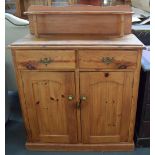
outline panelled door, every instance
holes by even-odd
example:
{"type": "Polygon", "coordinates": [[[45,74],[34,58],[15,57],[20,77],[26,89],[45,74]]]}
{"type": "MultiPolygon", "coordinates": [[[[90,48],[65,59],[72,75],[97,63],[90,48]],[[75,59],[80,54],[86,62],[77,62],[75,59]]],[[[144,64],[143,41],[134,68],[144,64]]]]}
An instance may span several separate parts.
{"type": "Polygon", "coordinates": [[[129,125],[130,113],[130,105],[132,101],[132,90],[133,76],[133,72],[80,72],[80,85],[81,107],[81,115],[82,137],[82,142],[88,144],[92,143],[92,144],[121,142],[127,142],[128,140],[129,125]]]}
{"type": "Polygon", "coordinates": [[[55,143],[77,143],[77,121],[76,114],[75,93],[75,89],[74,72],[45,72],[25,71],[21,72],[23,83],[23,85],[27,107],[28,116],[30,125],[30,129],[32,134],[32,140],[37,141],[55,143]]]}

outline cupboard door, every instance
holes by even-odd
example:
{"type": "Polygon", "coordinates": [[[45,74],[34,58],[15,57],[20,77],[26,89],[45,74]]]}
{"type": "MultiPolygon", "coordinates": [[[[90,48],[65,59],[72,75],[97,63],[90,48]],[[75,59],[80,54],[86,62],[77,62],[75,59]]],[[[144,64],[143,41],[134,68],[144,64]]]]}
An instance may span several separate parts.
{"type": "Polygon", "coordinates": [[[81,101],[81,113],[82,135],[82,139],[83,143],[107,143],[124,142],[128,142],[129,123],[130,119],[130,106],[132,98],[132,92],[133,72],[80,72],[80,96],[87,100],[81,101]]]}
{"type": "Polygon", "coordinates": [[[27,107],[28,116],[30,125],[30,130],[32,134],[32,140],[35,141],[55,143],[76,143],[77,140],[76,108],[75,99],[75,89],[74,72],[34,72],[22,71],[21,73],[22,77],[25,96],[27,107]]]}

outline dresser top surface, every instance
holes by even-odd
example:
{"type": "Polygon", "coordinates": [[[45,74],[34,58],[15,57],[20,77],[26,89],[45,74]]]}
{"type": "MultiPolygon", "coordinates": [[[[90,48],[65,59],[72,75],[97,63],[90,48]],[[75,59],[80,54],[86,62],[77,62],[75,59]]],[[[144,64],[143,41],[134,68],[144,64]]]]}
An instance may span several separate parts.
{"type": "Polygon", "coordinates": [[[61,36],[57,35],[53,35],[53,39],[52,37],[48,38],[36,38],[32,35],[29,34],[24,37],[25,38],[20,39],[15,42],[11,44],[11,47],[26,47],[33,46],[37,47],[56,46],[68,46],[72,47],[77,46],[89,46],[94,47],[103,46],[112,46],[116,47],[120,46],[125,47],[136,47],[140,48],[144,46],[143,44],[135,35],[131,34],[127,35],[123,37],[119,38],[104,39],[101,37],[91,36],[83,36],[81,40],[81,36],[77,37],[79,36],[73,37],[75,36],[68,36],[67,38],[67,35],[61,36]]]}

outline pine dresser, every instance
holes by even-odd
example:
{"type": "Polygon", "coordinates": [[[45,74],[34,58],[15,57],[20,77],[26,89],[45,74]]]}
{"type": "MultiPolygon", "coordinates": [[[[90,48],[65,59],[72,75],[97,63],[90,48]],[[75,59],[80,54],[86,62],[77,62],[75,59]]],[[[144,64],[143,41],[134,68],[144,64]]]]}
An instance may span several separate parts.
{"type": "Polygon", "coordinates": [[[55,36],[49,39],[42,39],[36,38],[32,35],[28,35],[24,38],[19,40],[11,45],[12,52],[19,91],[21,105],[25,126],[27,133],[27,137],[26,148],[33,150],[52,150],[75,151],[125,151],[134,149],[134,144],[133,140],[137,102],[137,98],[139,82],[139,78],[141,65],[141,54],[143,45],[132,33],[121,38],[109,39],[103,40],[100,38],[95,40],[91,35],[91,39],[85,38],[82,39],[71,36],[67,38],[63,36],[55,36]]]}

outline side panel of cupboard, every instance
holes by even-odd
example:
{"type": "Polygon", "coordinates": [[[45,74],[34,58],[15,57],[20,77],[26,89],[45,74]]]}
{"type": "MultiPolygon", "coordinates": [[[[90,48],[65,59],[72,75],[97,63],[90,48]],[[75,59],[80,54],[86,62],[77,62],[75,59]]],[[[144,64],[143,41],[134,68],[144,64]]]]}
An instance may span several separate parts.
{"type": "Polygon", "coordinates": [[[74,99],[75,99],[75,89],[74,72],[49,72],[21,71],[21,74],[23,82],[23,90],[24,90],[28,116],[32,138],[34,142],[41,141],[39,142],[60,143],[77,143],[77,128],[76,107],[74,99]],[[68,100],[68,96],[73,96],[73,100],[68,100]]]}
{"type": "Polygon", "coordinates": [[[131,107],[130,107],[132,99],[132,92],[133,76],[134,76],[133,72],[80,72],[80,95],[85,97],[87,99],[81,102],[81,109],[82,143],[88,144],[111,143],[128,142],[129,135],[130,113],[131,107]]]}

